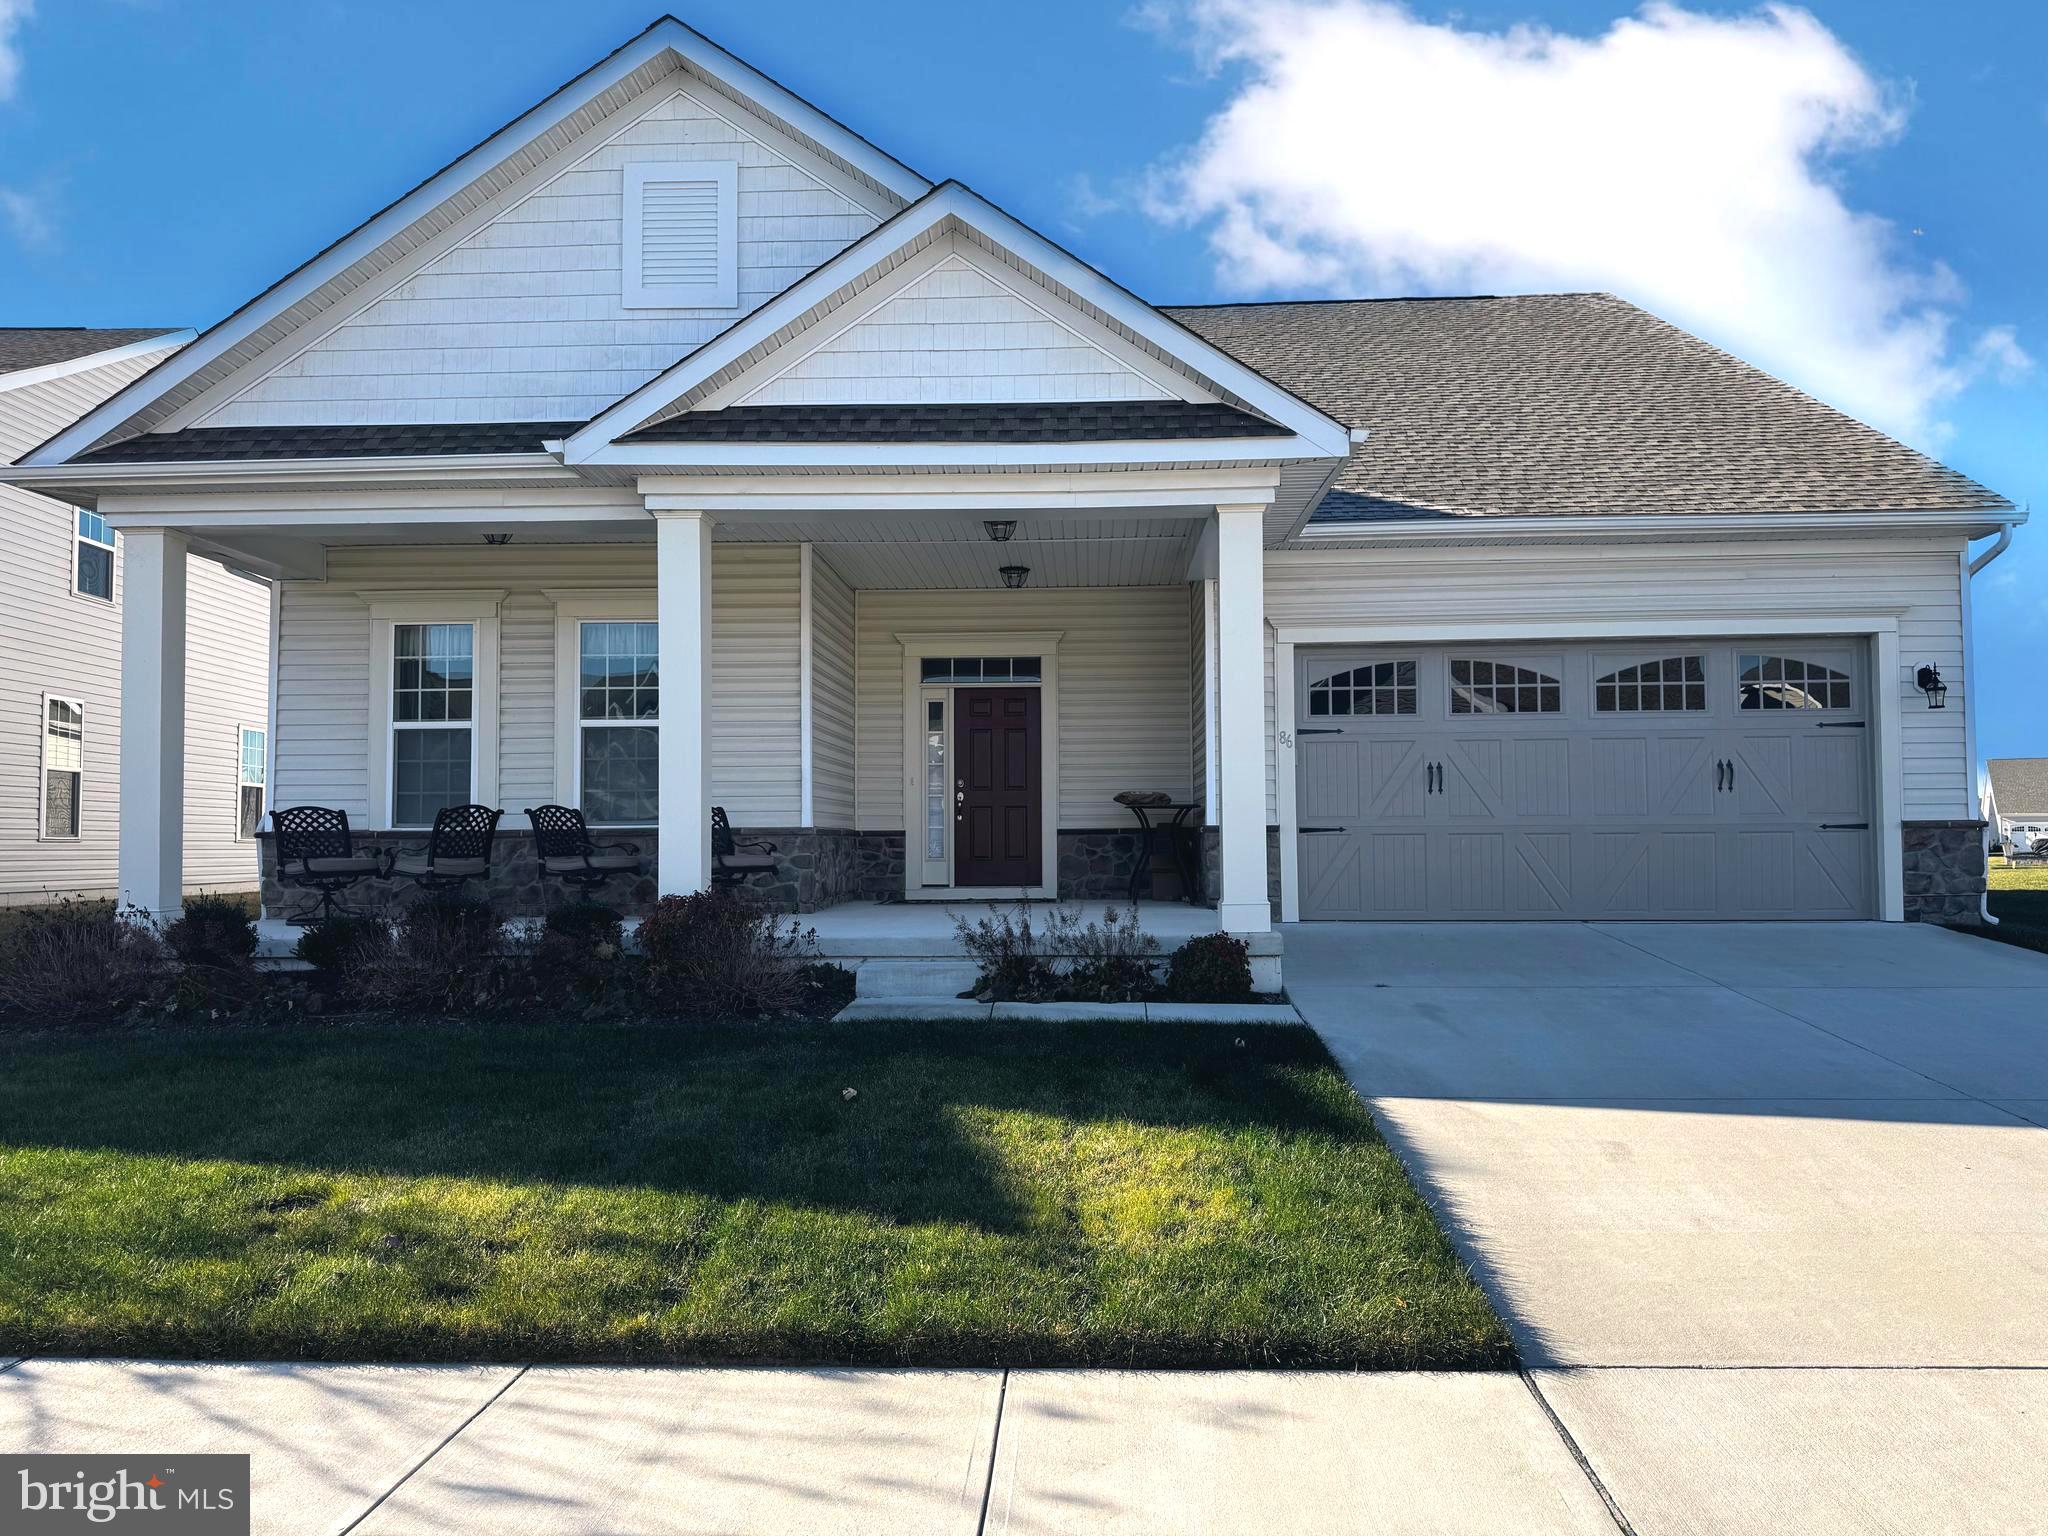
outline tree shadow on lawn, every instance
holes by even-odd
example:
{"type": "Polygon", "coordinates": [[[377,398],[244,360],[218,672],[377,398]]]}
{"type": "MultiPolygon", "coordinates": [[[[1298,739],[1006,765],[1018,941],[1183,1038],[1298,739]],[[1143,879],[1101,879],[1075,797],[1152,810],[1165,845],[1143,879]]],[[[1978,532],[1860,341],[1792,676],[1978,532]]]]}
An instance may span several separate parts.
{"type": "Polygon", "coordinates": [[[18,1041],[0,1051],[0,1149],[60,1148],[280,1166],[300,1174],[313,1203],[322,1173],[440,1177],[641,1190],[859,1212],[893,1224],[960,1223],[999,1234],[1035,1226],[1028,1163],[1091,1127],[1126,1125],[1265,1139],[1313,1134],[1339,1144],[1377,1145],[1376,1131],[1319,1040],[1306,1028],[1020,1024],[761,1027],[606,1026],[548,1021],[307,1026],[281,1032],[201,1031],[18,1041]],[[1009,1117],[1021,1113],[1051,1122],[1021,1129],[1009,1117]]]}

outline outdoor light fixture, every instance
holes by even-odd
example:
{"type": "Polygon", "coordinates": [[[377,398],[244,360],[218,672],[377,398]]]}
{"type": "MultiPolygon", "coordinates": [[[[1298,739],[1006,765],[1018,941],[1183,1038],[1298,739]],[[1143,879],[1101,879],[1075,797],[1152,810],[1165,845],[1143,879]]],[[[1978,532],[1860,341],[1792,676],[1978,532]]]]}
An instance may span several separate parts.
{"type": "Polygon", "coordinates": [[[984,520],[984,528],[990,541],[1001,543],[1010,541],[1018,524],[1013,520],[984,520]]]}
{"type": "Polygon", "coordinates": [[[1927,696],[1929,709],[1936,710],[1945,708],[1947,689],[1935,664],[1921,664],[1916,673],[1915,684],[1927,696]]]}
{"type": "Polygon", "coordinates": [[[1031,570],[1028,566],[1010,565],[999,569],[1005,587],[1012,589],[1022,589],[1025,585],[1031,570]]]}
{"type": "Polygon", "coordinates": [[[488,546],[502,546],[507,544],[512,540],[513,534],[507,531],[485,533],[483,537],[488,546]]]}

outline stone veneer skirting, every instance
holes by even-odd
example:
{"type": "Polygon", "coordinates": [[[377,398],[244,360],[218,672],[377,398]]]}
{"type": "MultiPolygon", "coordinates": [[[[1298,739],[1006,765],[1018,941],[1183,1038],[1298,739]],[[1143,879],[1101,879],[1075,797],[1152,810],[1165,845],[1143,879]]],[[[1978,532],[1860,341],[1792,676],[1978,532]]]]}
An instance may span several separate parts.
{"type": "Polygon", "coordinates": [[[1902,822],[1904,911],[1907,920],[1953,925],[1974,925],[1982,922],[1982,899],[1987,886],[1987,868],[1983,845],[1986,823],[1982,819],[1902,822]]]}

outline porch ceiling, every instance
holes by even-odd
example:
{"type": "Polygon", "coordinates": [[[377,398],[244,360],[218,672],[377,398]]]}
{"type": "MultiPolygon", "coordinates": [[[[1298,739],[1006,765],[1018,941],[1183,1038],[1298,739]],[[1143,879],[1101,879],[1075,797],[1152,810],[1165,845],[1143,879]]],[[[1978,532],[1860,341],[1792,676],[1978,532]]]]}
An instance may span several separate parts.
{"type": "Polygon", "coordinates": [[[1143,518],[1020,518],[1014,538],[1000,544],[989,539],[980,521],[912,519],[834,519],[781,524],[739,523],[720,525],[716,537],[729,542],[807,542],[854,588],[905,590],[1001,589],[1003,565],[1027,565],[1032,587],[1156,586],[1182,582],[1202,526],[1201,519],[1143,518]]]}

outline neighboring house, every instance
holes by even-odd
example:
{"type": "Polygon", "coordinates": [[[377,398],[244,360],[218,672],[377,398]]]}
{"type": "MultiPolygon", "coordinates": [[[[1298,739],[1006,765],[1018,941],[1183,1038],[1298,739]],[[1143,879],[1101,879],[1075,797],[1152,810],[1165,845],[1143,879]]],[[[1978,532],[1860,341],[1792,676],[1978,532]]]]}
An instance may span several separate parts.
{"type": "MultiPolygon", "coordinates": [[[[2006,499],[1610,295],[1154,308],[955,181],[933,183],[679,23],[665,18],[23,459],[14,479],[94,507],[124,533],[129,558],[127,730],[177,739],[180,707],[155,670],[188,628],[184,595],[166,576],[193,550],[280,581],[274,801],[342,807],[373,842],[416,841],[439,806],[475,799],[509,811],[562,801],[653,851],[665,891],[706,884],[710,805],[781,846],[780,887],[807,908],[855,898],[1119,897],[1134,854],[1119,790],[1160,790],[1197,807],[1221,925],[1254,935],[1283,918],[1973,917],[1983,880],[1967,699],[1967,542],[2021,519],[2006,499]],[[1921,665],[1940,668],[1945,709],[1914,686],[1921,665]]],[[[130,786],[122,885],[144,905],[174,903],[182,876],[170,802],[130,786]]]]}
{"type": "Polygon", "coordinates": [[[2048,838],[2048,758],[1994,759],[1988,760],[1983,813],[1992,830],[1992,839],[2010,849],[2031,850],[2037,841],[2048,838]]]}
{"type": "MultiPolygon", "coordinates": [[[[126,578],[124,541],[97,512],[0,483],[0,770],[8,787],[0,799],[0,906],[115,893],[122,794],[122,655],[126,578]]],[[[270,591],[266,583],[230,573],[214,560],[193,558],[185,574],[191,623],[184,658],[191,698],[183,738],[183,884],[187,890],[255,890],[267,739],[270,591]]],[[[0,328],[0,459],[12,459],[64,428],[189,343],[192,332],[152,329],[0,328]]],[[[154,738],[144,743],[153,764],[161,757],[154,738]]]]}

